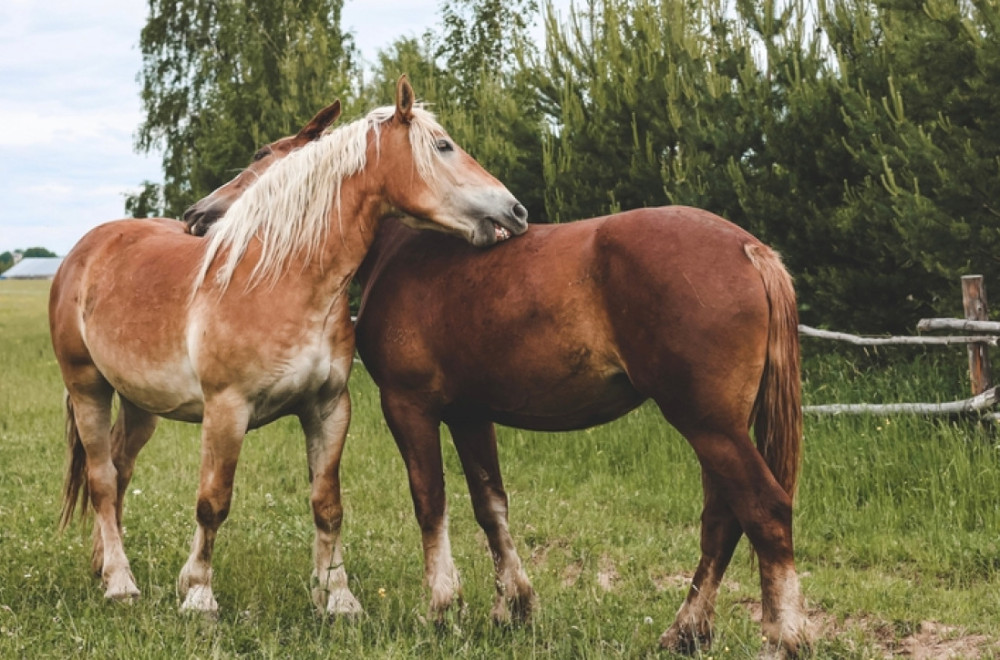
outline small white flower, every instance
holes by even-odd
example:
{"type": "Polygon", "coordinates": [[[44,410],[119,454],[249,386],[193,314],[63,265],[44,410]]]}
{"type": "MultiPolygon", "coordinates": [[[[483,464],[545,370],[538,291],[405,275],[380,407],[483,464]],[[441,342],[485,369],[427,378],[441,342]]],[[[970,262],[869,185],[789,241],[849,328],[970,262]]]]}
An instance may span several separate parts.
{"type": "Polygon", "coordinates": [[[643,621],[644,624],[648,625],[652,625],[653,623],[653,618],[649,616],[646,616],[643,621]]]}
{"type": "Polygon", "coordinates": [[[132,494],[136,496],[141,495],[142,491],[142,490],[137,488],[132,491],[132,494]]]}

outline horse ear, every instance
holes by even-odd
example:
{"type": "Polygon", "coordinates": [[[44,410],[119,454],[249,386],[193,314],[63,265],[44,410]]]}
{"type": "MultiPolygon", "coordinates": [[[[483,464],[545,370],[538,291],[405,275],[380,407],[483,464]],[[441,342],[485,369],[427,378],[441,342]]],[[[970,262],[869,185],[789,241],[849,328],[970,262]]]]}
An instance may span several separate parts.
{"type": "Polygon", "coordinates": [[[298,136],[306,139],[310,141],[318,139],[326,128],[339,118],[341,111],[341,103],[338,98],[332,104],[321,110],[298,132],[298,136]]]}
{"type": "Polygon", "coordinates": [[[401,121],[405,123],[409,123],[413,115],[413,107],[415,99],[415,94],[409,82],[406,74],[402,74],[397,83],[396,100],[396,117],[401,121]]]}

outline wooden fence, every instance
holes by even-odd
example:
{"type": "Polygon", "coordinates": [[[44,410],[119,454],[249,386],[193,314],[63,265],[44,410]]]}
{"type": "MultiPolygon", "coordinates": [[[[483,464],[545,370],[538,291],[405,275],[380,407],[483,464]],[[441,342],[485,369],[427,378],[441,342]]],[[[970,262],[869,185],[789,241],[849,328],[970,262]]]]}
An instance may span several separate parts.
{"type": "MultiPolygon", "coordinates": [[[[906,413],[929,414],[961,414],[976,413],[1000,422],[1000,412],[989,411],[1000,402],[1000,388],[992,386],[988,348],[997,345],[1000,337],[996,334],[948,336],[867,337],[822,330],[800,324],[799,333],[804,336],[841,341],[861,346],[910,345],[936,345],[963,344],[967,345],[972,398],[943,403],[849,404],[833,404],[804,406],[804,412],[819,414],[887,414],[906,413]]],[[[943,330],[976,333],[1000,333],[1000,322],[988,322],[986,294],[982,276],[971,275],[962,278],[963,304],[966,319],[922,319],[917,326],[918,331],[943,330]]]]}

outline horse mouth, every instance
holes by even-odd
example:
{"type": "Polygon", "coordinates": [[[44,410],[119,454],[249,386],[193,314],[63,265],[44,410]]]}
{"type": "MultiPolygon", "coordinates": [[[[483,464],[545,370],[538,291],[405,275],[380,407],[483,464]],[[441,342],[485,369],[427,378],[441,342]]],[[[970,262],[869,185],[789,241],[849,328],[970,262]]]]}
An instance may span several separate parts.
{"type": "Polygon", "coordinates": [[[512,234],[509,230],[498,223],[491,220],[492,225],[493,225],[496,242],[501,242],[511,238],[512,234]]]}

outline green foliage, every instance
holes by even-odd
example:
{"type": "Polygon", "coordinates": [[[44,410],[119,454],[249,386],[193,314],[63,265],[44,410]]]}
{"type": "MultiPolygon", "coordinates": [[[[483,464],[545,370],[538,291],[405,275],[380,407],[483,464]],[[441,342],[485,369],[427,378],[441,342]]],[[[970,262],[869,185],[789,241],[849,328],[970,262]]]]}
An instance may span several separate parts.
{"type": "Polygon", "coordinates": [[[803,322],[846,330],[909,332],[920,317],[959,315],[959,275],[981,273],[990,287],[1000,279],[1000,207],[994,199],[1000,177],[1000,11],[992,0],[804,0],[752,2],[748,0],[589,0],[561,18],[537,0],[443,0],[439,26],[417,39],[399,39],[381,52],[371,77],[355,70],[351,40],[339,31],[339,0],[198,3],[151,0],[151,16],[143,35],[143,95],[148,117],[138,133],[139,148],[164,147],[164,184],[148,184],[127,202],[130,214],[177,214],[242,168],[258,145],[291,132],[333,97],[343,96],[347,119],[391,99],[396,78],[406,72],[456,140],[509,187],[528,208],[532,221],[566,221],[637,207],[672,203],[704,207],[743,226],[780,251],[796,279],[803,322]],[[547,30],[543,49],[529,42],[528,29],[539,16],[540,3],[547,30]]]}
{"type": "Polygon", "coordinates": [[[140,150],[163,149],[164,183],[160,192],[147,187],[128,202],[130,211],[145,212],[152,208],[177,217],[185,207],[231,178],[260,145],[296,131],[321,107],[346,94],[353,70],[354,48],[350,38],[339,31],[342,0],[261,0],[212,2],[149,0],[150,15],[139,42],[143,53],[142,97],[147,117],[138,130],[137,146],[140,150]],[[162,209],[149,203],[162,194],[162,209]]]}
{"type": "Polygon", "coordinates": [[[56,257],[58,255],[44,247],[30,247],[22,251],[22,256],[25,257],[35,258],[39,257],[46,258],[56,257]]]}
{"type": "Polygon", "coordinates": [[[526,38],[528,18],[536,12],[537,3],[531,0],[503,3],[486,2],[478,3],[463,0],[445,4],[442,10],[444,26],[441,33],[430,31],[420,40],[400,39],[381,52],[374,76],[365,87],[367,99],[374,103],[384,103],[386,98],[391,98],[396,80],[401,73],[408,73],[421,100],[427,102],[454,139],[487,169],[505,183],[527,209],[531,221],[538,222],[545,220],[543,199],[545,183],[542,173],[543,116],[529,76],[515,64],[530,57],[535,47],[526,38]],[[469,47],[484,35],[503,35],[478,48],[469,47]]]}
{"type": "Polygon", "coordinates": [[[797,279],[806,322],[843,328],[890,331],[911,328],[919,316],[956,315],[958,276],[976,271],[994,282],[1000,273],[1000,215],[991,196],[1000,176],[1000,137],[995,79],[1000,61],[997,10],[992,2],[828,0],[814,8],[802,2],[710,2],[597,0],[574,12],[567,27],[549,17],[545,56],[526,65],[549,121],[544,144],[545,203],[550,217],[566,220],[640,206],[677,203],[701,206],[729,218],[779,248],[797,279]]]}
{"type": "Polygon", "coordinates": [[[127,197],[125,206],[127,215],[135,218],[158,217],[166,215],[162,186],[147,180],[142,183],[142,189],[136,194],[127,197]]]}
{"type": "Polygon", "coordinates": [[[12,253],[8,251],[4,251],[6,252],[0,253],[0,273],[8,269],[14,265],[14,257],[12,253]]]}

